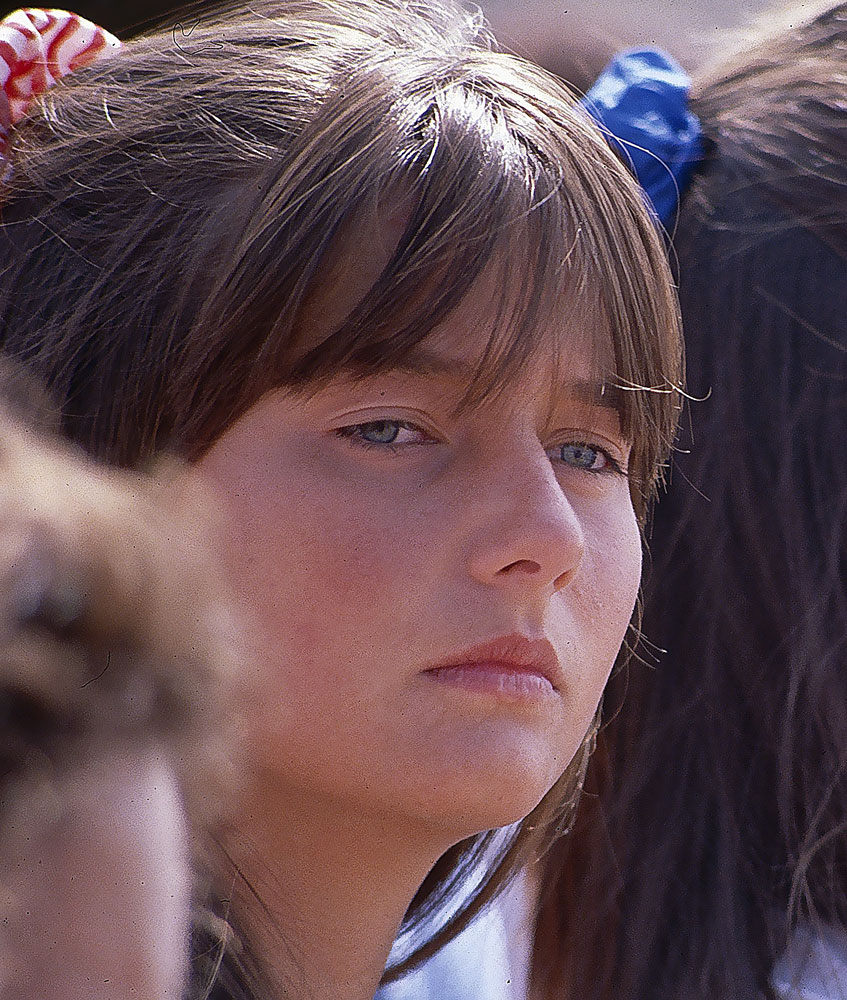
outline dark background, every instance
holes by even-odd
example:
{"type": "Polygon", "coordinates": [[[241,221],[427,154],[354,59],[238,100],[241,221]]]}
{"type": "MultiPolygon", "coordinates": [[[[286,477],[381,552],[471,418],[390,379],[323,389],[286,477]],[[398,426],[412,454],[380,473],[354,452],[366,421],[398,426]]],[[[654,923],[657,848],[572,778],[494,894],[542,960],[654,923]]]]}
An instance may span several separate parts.
{"type": "Polygon", "coordinates": [[[182,18],[176,12],[196,18],[206,9],[213,9],[219,5],[218,0],[200,1],[187,5],[185,0],[107,0],[39,0],[21,0],[17,3],[0,0],[0,17],[20,7],[31,6],[57,7],[78,13],[124,38],[146,28],[152,28],[166,19],[174,23],[182,18]]]}

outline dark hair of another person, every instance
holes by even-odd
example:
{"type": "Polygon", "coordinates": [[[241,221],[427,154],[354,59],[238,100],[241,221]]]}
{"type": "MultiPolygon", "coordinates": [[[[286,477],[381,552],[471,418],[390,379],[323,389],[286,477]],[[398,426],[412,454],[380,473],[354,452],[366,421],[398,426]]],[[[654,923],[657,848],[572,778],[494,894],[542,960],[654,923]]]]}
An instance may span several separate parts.
{"type": "Polygon", "coordinates": [[[686,347],[691,402],[665,496],[658,505],[649,539],[653,559],[643,606],[644,659],[614,678],[574,834],[547,857],[533,975],[542,997],[587,1000],[750,1000],[772,996],[771,972],[796,926],[847,926],[847,304],[847,3],[809,15],[797,10],[780,28],[698,80],[691,99],[710,146],[682,205],[674,238],[686,347]]]}
{"type": "MultiPolygon", "coordinates": [[[[134,467],[163,448],[192,460],[265,393],[280,386],[310,386],[343,370],[366,374],[395,366],[459,305],[486,267],[498,267],[504,295],[491,306],[491,339],[467,403],[503,389],[508,376],[550,338],[550,316],[613,343],[614,381],[660,390],[621,392],[621,426],[634,443],[631,471],[633,503],[642,520],[674,431],[681,363],[677,305],[664,253],[634,184],[565,90],[543,71],[493,50],[479,20],[456,5],[379,0],[259,0],[199,24],[189,37],[166,31],[133,41],[117,56],[71,76],[45,96],[13,135],[12,178],[4,191],[0,235],[0,346],[43,379],[61,405],[64,431],[95,457],[134,467]],[[315,345],[297,325],[304,305],[320,299],[325,255],[369,252],[356,243],[357,222],[401,204],[411,205],[408,222],[384,271],[336,329],[315,345]]],[[[458,931],[574,806],[591,743],[591,733],[569,769],[535,811],[511,834],[486,833],[459,844],[436,865],[409,910],[403,929],[408,955],[389,975],[398,975],[458,931]],[[482,866],[482,876],[466,900],[467,877],[482,866]]],[[[261,975],[244,947],[224,954],[220,996],[258,996],[261,975]]],[[[210,963],[220,951],[207,940],[210,963]]]]}

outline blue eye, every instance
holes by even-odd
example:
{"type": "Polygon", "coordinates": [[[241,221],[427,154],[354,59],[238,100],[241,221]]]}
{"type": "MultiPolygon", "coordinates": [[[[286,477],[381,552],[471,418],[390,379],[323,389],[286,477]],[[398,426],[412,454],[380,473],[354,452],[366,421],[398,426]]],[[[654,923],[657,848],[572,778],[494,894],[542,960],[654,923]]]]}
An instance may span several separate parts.
{"type": "Polygon", "coordinates": [[[403,424],[399,421],[381,420],[361,424],[351,429],[356,431],[356,436],[362,440],[376,444],[390,444],[396,442],[403,424]]]}
{"type": "Polygon", "coordinates": [[[421,428],[409,422],[398,419],[385,419],[360,423],[340,428],[337,432],[340,436],[356,444],[366,447],[395,446],[399,448],[407,445],[422,444],[431,439],[421,428]]]}
{"type": "Polygon", "coordinates": [[[599,461],[602,466],[603,460],[602,453],[588,445],[582,444],[568,444],[560,447],[560,456],[561,460],[577,467],[587,469],[594,469],[599,461]]]}
{"type": "Polygon", "coordinates": [[[620,466],[605,450],[583,442],[572,442],[555,447],[549,454],[554,460],[559,461],[573,468],[593,473],[600,473],[612,471],[621,472],[620,466]]]}

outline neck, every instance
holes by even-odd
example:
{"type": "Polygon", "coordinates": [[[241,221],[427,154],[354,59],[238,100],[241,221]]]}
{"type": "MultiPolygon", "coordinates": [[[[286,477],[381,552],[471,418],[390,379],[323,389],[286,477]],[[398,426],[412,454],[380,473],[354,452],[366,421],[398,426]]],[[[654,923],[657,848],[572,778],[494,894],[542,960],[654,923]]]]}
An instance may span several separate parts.
{"type": "Polygon", "coordinates": [[[225,834],[222,842],[235,873],[232,907],[251,944],[277,998],[300,997],[310,1000],[372,1000],[403,915],[429,869],[449,845],[442,832],[398,827],[396,816],[369,813],[309,794],[288,791],[277,803],[266,795],[253,797],[242,811],[238,829],[225,834]]]}

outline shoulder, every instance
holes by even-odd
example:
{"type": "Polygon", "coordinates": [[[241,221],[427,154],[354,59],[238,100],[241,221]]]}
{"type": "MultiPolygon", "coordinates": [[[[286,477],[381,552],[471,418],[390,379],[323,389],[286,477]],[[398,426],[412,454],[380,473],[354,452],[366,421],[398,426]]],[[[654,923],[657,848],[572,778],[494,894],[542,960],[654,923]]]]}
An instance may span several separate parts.
{"type": "Polygon", "coordinates": [[[847,930],[841,928],[801,925],[794,933],[785,952],[775,964],[772,976],[772,985],[779,1000],[847,1000],[847,930]]]}

